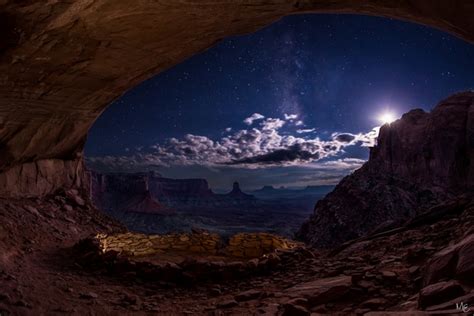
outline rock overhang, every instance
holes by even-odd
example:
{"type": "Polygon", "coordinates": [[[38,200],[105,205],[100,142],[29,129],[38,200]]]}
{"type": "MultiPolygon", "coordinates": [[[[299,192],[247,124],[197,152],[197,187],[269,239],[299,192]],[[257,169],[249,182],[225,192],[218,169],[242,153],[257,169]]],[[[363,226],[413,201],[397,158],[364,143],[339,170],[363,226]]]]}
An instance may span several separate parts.
{"type": "MultiPolygon", "coordinates": [[[[420,0],[407,2],[377,1],[352,1],[344,0],[324,2],[310,0],[298,1],[279,0],[254,2],[226,0],[214,1],[178,1],[132,2],[120,0],[60,2],[41,2],[4,0],[0,4],[2,43],[0,50],[0,172],[18,168],[14,173],[19,177],[14,183],[27,183],[19,192],[35,190],[29,185],[33,177],[44,177],[49,184],[51,176],[38,173],[33,176],[21,172],[21,164],[60,159],[70,161],[67,165],[76,166],[89,129],[97,118],[111,102],[132,87],[152,76],[211,46],[219,40],[228,36],[252,32],[277,20],[285,15],[303,13],[352,13],[396,18],[428,25],[454,34],[470,42],[474,42],[474,8],[468,1],[438,2],[420,0]]],[[[68,175],[66,180],[55,179],[48,191],[62,186],[71,187],[82,181],[72,181],[68,175]]],[[[63,174],[75,173],[69,170],[59,170],[63,174]]],[[[3,196],[12,190],[3,189],[3,196]]]]}

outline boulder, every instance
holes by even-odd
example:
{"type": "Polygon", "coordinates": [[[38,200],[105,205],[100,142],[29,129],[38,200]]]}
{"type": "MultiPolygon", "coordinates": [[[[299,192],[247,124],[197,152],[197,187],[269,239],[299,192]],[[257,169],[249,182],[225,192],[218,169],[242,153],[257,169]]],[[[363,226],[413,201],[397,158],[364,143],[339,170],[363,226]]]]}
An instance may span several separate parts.
{"type": "Polygon", "coordinates": [[[299,305],[295,305],[287,303],[283,305],[281,309],[282,310],[281,315],[284,316],[309,316],[310,314],[310,312],[304,307],[299,305]]]}
{"type": "Polygon", "coordinates": [[[98,294],[97,294],[93,292],[84,292],[79,294],[80,298],[87,299],[94,299],[98,298],[98,294]]]}
{"type": "Polygon", "coordinates": [[[225,299],[223,300],[218,302],[217,305],[218,308],[230,308],[238,305],[237,301],[233,299],[225,299]]]}
{"type": "Polygon", "coordinates": [[[474,304],[474,292],[473,292],[466,295],[458,297],[438,305],[434,305],[427,308],[425,309],[428,311],[432,311],[447,310],[451,309],[456,306],[457,303],[459,305],[458,306],[462,304],[467,304],[467,306],[473,306],[474,304]]]}
{"type": "Polygon", "coordinates": [[[397,279],[397,274],[395,272],[389,271],[381,271],[382,275],[383,278],[389,280],[393,280],[397,279]]]}
{"type": "Polygon", "coordinates": [[[465,282],[469,283],[474,284],[474,233],[464,239],[459,245],[457,255],[458,259],[456,267],[456,277],[465,282]]]}
{"type": "Polygon", "coordinates": [[[433,256],[428,262],[425,268],[424,273],[423,284],[426,285],[445,279],[456,278],[466,283],[474,283],[474,234],[466,236],[459,242],[453,245],[447,247],[435,254],[433,256]]]}
{"type": "Polygon", "coordinates": [[[299,297],[306,298],[311,306],[336,300],[344,296],[349,290],[352,284],[352,277],[348,276],[340,276],[328,278],[316,279],[313,281],[302,283],[296,285],[287,289],[286,292],[290,297],[299,297]]]}
{"type": "Polygon", "coordinates": [[[261,296],[262,292],[257,290],[249,290],[247,291],[241,292],[234,296],[235,300],[239,302],[247,301],[250,300],[255,299],[261,296]]]}
{"type": "Polygon", "coordinates": [[[463,287],[456,281],[445,281],[426,286],[420,291],[419,298],[419,307],[424,309],[429,306],[436,305],[447,301],[454,298],[461,296],[465,294],[463,287]]]}
{"type": "Polygon", "coordinates": [[[373,309],[378,309],[382,307],[388,303],[387,299],[383,298],[371,298],[373,299],[369,299],[361,303],[360,306],[363,307],[373,309]]]}

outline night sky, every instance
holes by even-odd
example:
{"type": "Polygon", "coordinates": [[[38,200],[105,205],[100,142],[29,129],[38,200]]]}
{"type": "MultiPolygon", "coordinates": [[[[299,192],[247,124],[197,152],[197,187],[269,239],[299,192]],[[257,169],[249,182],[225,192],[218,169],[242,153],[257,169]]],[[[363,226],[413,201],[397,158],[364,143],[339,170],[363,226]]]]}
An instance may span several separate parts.
{"type": "Polygon", "coordinates": [[[368,158],[368,146],[372,145],[381,116],[388,113],[398,117],[410,109],[419,108],[429,111],[437,102],[455,92],[474,88],[474,46],[446,33],[419,25],[383,18],[347,15],[299,15],[287,17],[253,34],[229,38],[127,92],[104,112],[90,131],[85,150],[89,167],[105,172],[157,170],[165,176],[179,178],[206,178],[213,189],[222,190],[230,187],[233,180],[239,180],[243,189],[252,189],[267,185],[300,187],[317,184],[333,184],[358,167],[368,158]]]}

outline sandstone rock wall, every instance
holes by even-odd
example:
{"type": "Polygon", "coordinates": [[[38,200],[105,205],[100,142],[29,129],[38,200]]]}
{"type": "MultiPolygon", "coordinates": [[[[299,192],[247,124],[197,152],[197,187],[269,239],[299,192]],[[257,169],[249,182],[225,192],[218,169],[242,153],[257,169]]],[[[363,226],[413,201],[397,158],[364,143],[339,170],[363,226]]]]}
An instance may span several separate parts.
{"type": "Polygon", "coordinates": [[[231,237],[226,248],[225,246],[224,252],[234,257],[247,258],[258,257],[272,252],[276,249],[288,249],[296,247],[296,243],[276,235],[265,233],[252,234],[246,233],[240,233],[231,237]]]}
{"type": "Polygon", "coordinates": [[[74,160],[48,159],[44,159],[18,165],[11,168],[0,174],[0,197],[12,197],[16,198],[33,197],[41,197],[54,192],[59,189],[83,188],[87,189],[89,181],[86,173],[85,173],[82,159],[80,157],[74,160]]]}
{"type": "Polygon", "coordinates": [[[133,256],[138,256],[151,255],[175,251],[179,251],[191,253],[200,253],[209,255],[216,254],[220,238],[218,235],[205,233],[197,234],[180,234],[158,235],[149,235],[134,233],[126,233],[108,236],[104,235],[97,236],[104,252],[113,251],[127,254],[133,256]]]}
{"type": "Polygon", "coordinates": [[[432,205],[461,194],[471,194],[474,190],[472,175],[474,171],[474,115],[474,92],[467,92],[454,95],[439,103],[430,114],[419,110],[412,110],[390,125],[386,125],[381,128],[376,147],[372,149],[369,161],[361,168],[343,179],[331,193],[317,203],[314,212],[310,219],[304,223],[298,234],[304,240],[318,247],[331,247],[352,239],[363,236],[373,231],[392,228],[400,225],[405,221],[424,211],[428,210],[432,205]]]}
{"type": "Polygon", "coordinates": [[[413,183],[420,187],[444,192],[445,190],[464,191],[473,186],[474,160],[474,92],[457,93],[440,102],[430,114],[420,110],[413,110],[403,115],[401,119],[391,124],[382,127],[378,138],[378,145],[372,149],[368,167],[373,174],[383,171],[405,181],[413,183]]]}
{"type": "Polygon", "coordinates": [[[179,253],[198,254],[207,256],[214,255],[222,255],[237,258],[256,258],[271,253],[277,249],[288,249],[297,248],[300,244],[276,235],[265,233],[242,233],[232,236],[227,244],[216,234],[203,232],[201,233],[179,234],[157,235],[148,235],[136,233],[128,233],[112,235],[106,235],[100,234],[95,237],[97,239],[103,252],[115,251],[130,256],[147,256],[168,253],[179,253]]]}
{"type": "MultiPolygon", "coordinates": [[[[258,0],[254,1],[234,0],[203,1],[197,0],[157,1],[94,0],[62,1],[29,1],[1,0],[0,5],[0,130],[0,173],[16,167],[1,177],[19,185],[26,181],[19,165],[26,164],[27,170],[36,161],[53,159],[74,160],[77,153],[82,151],[88,130],[107,105],[133,86],[207,48],[226,36],[252,32],[288,14],[312,12],[319,13],[350,13],[386,16],[422,23],[453,33],[469,41],[474,41],[474,7],[470,1],[433,1],[423,0],[401,1],[344,0],[328,1],[302,0],[258,0]]],[[[46,168],[50,174],[42,176],[49,184],[37,189],[27,189],[27,195],[56,189],[70,182],[58,181],[49,182],[57,173],[69,174],[60,163],[55,163],[56,171],[46,168]]],[[[26,192],[23,186],[6,190],[18,193],[26,192]]]]}

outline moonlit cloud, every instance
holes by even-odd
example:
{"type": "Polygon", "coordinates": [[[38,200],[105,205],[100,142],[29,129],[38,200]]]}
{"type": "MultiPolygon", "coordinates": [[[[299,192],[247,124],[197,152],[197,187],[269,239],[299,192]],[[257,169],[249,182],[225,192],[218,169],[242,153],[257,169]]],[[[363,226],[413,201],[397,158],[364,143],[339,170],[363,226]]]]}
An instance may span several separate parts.
{"type": "Polygon", "coordinates": [[[335,133],[337,134],[333,134],[333,138],[337,140],[338,141],[345,143],[349,143],[355,140],[356,136],[352,134],[347,133],[343,133],[339,134],[335,133]]]}
{"type": "Polygon", "coordinates": [[[270,165],[280,164],[284,165],[287,163],[295,164],[299,162],[306,162],[319,159],[321,153],[317,152],[312,152],[305,149],[303,145],[296,143],[287,148],[281,149],[277,149],[273,151],[263,154],[234,161],[228,164],[234,164],[243,165],[247,164],[270,165]]]}
{"type": "Polygon", "coordinates": [[[278,118],[267,118],[267,119],[263,121],[260,125],[262,126],[262,130],[277,130],[281,128],[285,123],[285,121],[278,118]]]}
{"type": "MultiPolygon", "coordinates": [[[[216,140],[211,139],[205,136],[188,134],[181,138],[170,138],[166,142],[153,145],[141,151],[136,151],[130,155],[93,157],[87,158],[87,164],[94,169],[101,170],[143,171],[152,168],[199,165],[208,167],[257,169],[280,166],[307,166],[315,169],[314,164],[325,158],[335,157],[343,153],[346,147],[358,145],[364,147],[373,146],[378,133],[377,128],[367,133],[333,133],[329,139],[302,137],[291,135],[285,127],[284,133],[280,131],[285,125],[286,121],[279,118],[265,118],[257,112],[243,121],[247,124],[256,120],[261,120],[260,124],[256,127],[234,131],[230,128],[224,129],[229,133],[216,140]]],[[[330,168],[346,168],[349,161],[334,160],[335,162],[325,162],[325,164],[332,164],[330,168]]],[[[316,129],[296,129],[296,134],[311,133],[316,129]]],[[[319,169],[324,166],[319,162],[319,169]]],[[[360,161],[356,160],[358,166],[360,161]]]]}
{"type": "Polygon", "coordinates": [[[286,114],[285,112],[284,117],[284,119],[287,120],[293,120],[297,118],[299,116],[296,114],[286,114]]]}
{"type": "Polygon", "coordinates": [[[336,169],[341,170],[346,170],[353,171],[361,167],[366,161],[362,159],[352,158],[345,158],[343,159],[338,159],[327,161],[320,163],[316,163],[312,166],[311,167],[312,169],[325,170],[325,169],[330,170],[336,169]]]}
{"type": "Polygon", "coordinates": [[[312,129],[298,129],[295,131],[299,134],[307,133],[311,133],[311,132],[315,131],[315,128],[310,128],[312,129]]]}
{"type": "Polygon", "coordinates": [[[376,139],[378,135],[380,127],[379,126],[372,129],[372,130],[366,133],[350,134],[352,133],[334,133],[330,136],[336,141],[350,145],[358,144],[363,147],[372,147],[376,145],[376,139]]]}
{"type": "Polygon", "coordinates": [[[245,118],[243,122],[248,125],[252,125],[254,121],[260,120],[266,117],[258,113],[253,113],[252,115],[246,118],[245,118]]]}
{"type": "Polygon", "coordinates": [[[296,126],[300,126],[304,125],[303,121],[301,120],[297,121],[295,124],[296,126]]]}

